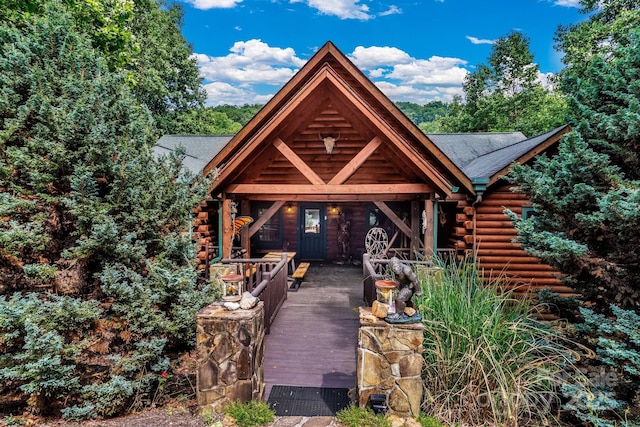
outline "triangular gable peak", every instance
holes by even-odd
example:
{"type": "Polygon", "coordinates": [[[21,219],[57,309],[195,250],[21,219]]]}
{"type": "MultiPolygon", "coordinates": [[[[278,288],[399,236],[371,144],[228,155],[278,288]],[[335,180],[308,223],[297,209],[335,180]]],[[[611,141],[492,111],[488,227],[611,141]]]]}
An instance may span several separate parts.
{"type": "Polygon", "coordinates": [[[214,184],[213,193],[232,193],[256,199],[267,197],[271,200],[291,200],[293,196],[310,200],[371,199],[411,199],[417,194],[434,193],[446,196],[451,194],[455,187],[462,186],[472,192],[471,183],[458,167],[438,148],[329,41],[305,65],[228,144],[205,168],[205,174],[219,165],[219,178],[214,184]],[[332,149],[325,145],[334,142],[332,149]]]}

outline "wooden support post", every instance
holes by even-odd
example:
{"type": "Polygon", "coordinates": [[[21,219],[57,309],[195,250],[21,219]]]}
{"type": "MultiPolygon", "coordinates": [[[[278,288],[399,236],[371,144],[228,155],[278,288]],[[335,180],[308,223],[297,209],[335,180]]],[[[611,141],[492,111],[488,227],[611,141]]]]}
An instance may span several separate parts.
{"type": "Polygon", "coordinates": [[[416,252],[420,250],[420,221],[421,217],[420,212],[420,204],[418,200],[411,200],[411,228],[410,257],[411,261],[416,259],[416,252]]]}
{"type": "MultiPolygon", "coordinates": [[[[240,230],[240,234],[241,246],[246,252],[246,257],[251,258],[250,246],[250,242],[249,225],[240,230]]],[[[240,211],[241,215],[251,216],[251,212],[250,201],[245,199],[241,201],[240,206],[240,211]]]]}
{"type": "Polygon", "coordinates": [[[434,205],[435,201],[432,193],[429,200],[425,200],[424,204],[424,208],[426,213],[426,226],[424,236],[425,259],[434,256],[436,249],[434,239],[434,205]]]}
{"type": "Polygon", "coordinates": [[[222,205],[222,230],[219,231],[222,233],[222,246],[221,250],[223,258],[231,258],[231,246],[233,238],[233,225],[231,221],[231,199],[224,198],[222,205]]]}

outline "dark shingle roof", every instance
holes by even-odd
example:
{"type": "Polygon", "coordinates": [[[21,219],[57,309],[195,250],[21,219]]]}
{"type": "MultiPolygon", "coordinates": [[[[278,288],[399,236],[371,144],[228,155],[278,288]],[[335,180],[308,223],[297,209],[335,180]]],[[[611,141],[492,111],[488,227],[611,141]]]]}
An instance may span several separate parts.
{"type": "Polygon", "coordinates": [[[463,133],[441,134],[427,134],[427,137],[465,173],[471,179],[487,176],[479,176],[473,171],[477,168],[469,168],[477,159],[490,153],[495,152],[515,144],[526,139],[525,135],[520,132],[500,133],[463,133]]]}
{"type": "Polygon", "coordinates": [[[527,139],[521,132],[501,133],[428,134],[428,138],[434,142],[463,172],[469,179],[490,178],[496,173],[547,140],[565,126],[562,126],[546,133],[527,139]]]}
{"type": "Polygon", "coordinates": [[[154,147],[154,154],[158,155],[167,154],[182,145],[185,148],[186,154],[183,164],[188,170],[196,174],[200,173],[210,160],[214,158],[231,139],[233,135],[163,135],[154,147]]]}
{"type": "MultiPolygon", "coordinates": [[[[544,142],[564,127],[562,126],[546,133],[528,139],[520,132],[496,133],[463,133],[441,134],[427,134],[427,136],[469,179],[490,178],[495,174],[544,142]]],[[[153,150],[156,155],[167,154],[180,146],[185,147],[186,156],[183,162],[184,166],[193,173],[201,173],[203,169],[227,144],[234,137],[230,135],[164,135],[157,143],[153,150]]]]}

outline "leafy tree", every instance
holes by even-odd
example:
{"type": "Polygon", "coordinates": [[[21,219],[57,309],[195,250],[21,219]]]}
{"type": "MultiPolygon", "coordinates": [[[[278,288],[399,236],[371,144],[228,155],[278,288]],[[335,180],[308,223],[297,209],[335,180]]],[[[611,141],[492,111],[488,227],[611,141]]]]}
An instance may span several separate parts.
{"type": "Polygon", "coordinates": [[[168,367],[167,349],[186,345],[194,339],[193,315],[210,297],[208,287],[197,288],[193,262],[193,246],[183,232],[188,225],[190,208],[203,196],[204,182],[183,173],[180,154],[155,160],[151,148],[157,137],[150,112],[133,94],[125,72],[114,73],[84,33],[76,17],[53,1],[25,20],[16,23],[8,20],[0,22],[0,247],[0,381],[4,382],[1,393],[23,393],[33,411],[57,410],[66,401],[65,415],[71,418],[113,414],[143,399],[168,367]]]}
{"type": "MultiPolygon", "coordinates": [[[[203,106],[205,95],[195,60],[191,57],[192,51],[181,32],[182,20],[182,9],[176,2],[168,3],[163,0],[107,0],[85,1],[63,0],[56,3],[57,7],[65,8],[72,16],[76,29],[91,39],[92,45],[102,53],[110,70],[124,73],[135,95],[151,112],[161,133],[177,133],[172,127],[174,114],[203,106]]],[[[33,17],[44,13],[50,0],[0,0],[0,17],[18,26],[27,25],[33,17]]]]}
{"type": "Polygon", "coordinates": [[[222,135],[232,135],[237,133],[243,127],[240,123],[232,121],[225,113],[209,107],[192,109],[176,112],[172,115],[172,133],[179,134],[199,134],[222,135]]]}
{"type": "Polygon", "coordinates": [[[438,117],[445,116],[448,111],[448,105],[440,101],[433,101],[422,106],[414,103],[406,102],[401,102],[395,103],[407,117],[409,117],[417,126],[422,126],[435,121],[438,117]]]}
{"type": "Polygon", "coordinates": [[[226,105],[213,107],[213,111],[221,112],[226,114],[228,118],[234,122],[238,123],[242,126],[246,125],[257,113],[263,106],[259,104],[246,104],[242,106],[226,105]]]}
{"type": "Polygon", "coordinates": [[[182,8],[176,3],[167,4],[163,1],[151,0],[136,0],[136,6],[131,26],[133,35],[141,47],[133,59],[132,66],[125,69],[133,79],[133,87],[136,98],[147,106],[153,115],[162,133],[178,133],[172,128],[175,113],[202,108],[205,98],[205,92],[201,86],[202,80],[192,55],[192,49],[181,34],[182,20],[182,8]]]}
{"type": "Polygon", "coordinates": [[[497,40],[488,59],[488,65],[480,64],[474,72],[467,75],[463,84],[465,100],[456,99],[450,109],[450,113],[439,120],[440,127],[446,132],[513,131],[520,131],[530,136],[542,133],[563,124],[566,107],[563,97],[544,88],[538,80],[539,69],[529,48],[529,40],[519,32],[513,32],[497,40]]]}

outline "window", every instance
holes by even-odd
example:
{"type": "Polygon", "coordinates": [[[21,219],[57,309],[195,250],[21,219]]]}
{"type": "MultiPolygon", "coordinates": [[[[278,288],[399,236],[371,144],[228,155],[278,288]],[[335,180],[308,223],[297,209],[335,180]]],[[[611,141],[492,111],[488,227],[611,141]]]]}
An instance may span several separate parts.
{"type": "MultiPolygon", "coordinates": [[[[278,211],[256,232],[253,238],[257,247],[266,249],[279,248],[282,246],[282,218],[281,211],[278,211]]],[[[270,204],[257,204],[254,208],[254,217],[256,220],[264,215],[270,209],[270,204]]]]}
{"type": "Polygon", "coordinates": [[[523,220],[526,220],[531,218],[535,215],[535,211],[534,207],[530,206],[523,206],[522,208],[522,212],[521,216],[523,220]]]}
{"type": "Polygon", "coordinates": [[[304,213],[305,219],[305,234],[319,234],[321,230],[320,229],[320,209],[314,208],[307,208],[304,213]]]}

